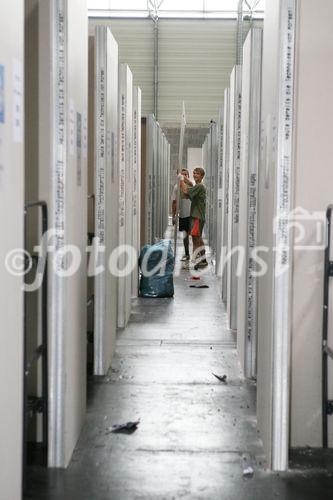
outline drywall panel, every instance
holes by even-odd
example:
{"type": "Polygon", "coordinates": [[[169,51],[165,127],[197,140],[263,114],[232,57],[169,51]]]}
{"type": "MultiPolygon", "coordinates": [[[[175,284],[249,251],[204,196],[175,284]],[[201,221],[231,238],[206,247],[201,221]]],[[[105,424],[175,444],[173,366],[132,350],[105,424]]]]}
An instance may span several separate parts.
{"type": "MultiPolygon", "coordinates": [[[[28,203],[39,199],[38,184],[38,148],[35,147],[38,142],[38,120],[34,120],[34,111],[38,98],[38,85],[36,85],[36,74],[29,71],[30,61],[36,59],[38,52],[38,1],[30,0],[25,3],[25,72],[24,78],[25,90],[25,169],[27,174],[25,178],[25,201],[28,203]]],[[[25,335],[27,340],[25,346],[25,353],[26,359],[31,359],[37,346],[42,342],[41,317],[39,313],[41,306],[41,297],[39,292],[25,294],[25,335]]],[[[34,245],[39,245],[40,239],[41,209],[36,207],[28,209],[25,219],[26,225],[26,248],[29,253],[33,252],[34,245]]],[[[40,360],[34,363],[26,379],[26,388],[29,395],[42,396],[41,384],[42,364],[40,360]]],[[[26,419],[27,431],[25,441],[41,441],[43,425],[41,415],[26,419]]],[[[30,282],[34,279],[36,272],[36,265],[32,269],[25,281],[30,282]]]]}
{"type": "Polygon", "coordinates": [[[141,89],[138,87],[134,87],[133,94],[133,181],[132,185],[133,191],[133,245],[136,255],[136,259],[132,279],[132,297],[137,297],[138,293],[138,257],[140,249],[140,238],[141,194],[141,89]]]}
{"type": "MultiPolygon", "coordinates": [[[[213,221],[212,217],[213,207],[213,194],[212,190],[213,178],[213,168],[212,157],[213,153],[212,148],[212,142],[213,128],[211,123],[209,132],[207,136],[206,164],[205,170],[206,170],[204,181],[207,187],[206,212],[206,217],[205,232],[207,240],[210,247],[212,244],[212,239],[213,227],[212,229],[213,221]]],[[[211,250],[214,251],[214,249],[211,250]]]]}
{"type": "Polygon", "coordinates": [[[237,291],[238,241],[239,219],[239,193],[240,171],[240,141],[241,119],[241,66],[235,66],[231,74],[230,81],[230,107],[229,130],[229,195],[228,226],[228,248],[227,263],[228,267],[227,284],[227,309],[230,329],[237,330],[237,291]]]}
{"type": "Polygon", "coordinates": [[[258,389],[257,393],[258,423],[265,449],[269,466],[276,470],[286,470],[288,466],[290,379],[289,358],[291,306],[290,299],[290,274],[292,262],[290,232],[288,226],[288,215],[292,207],[292,189],[294,173],[293,150],[294,110],[294,47],[295,25],[295,2],[292,0],[268,1],[266,6],[263,51],[262,130],[262,143],[259,185],[259,220],[258,243],[263,248],[262,255],[267,265],[267,271],[259,280],[258,311],[258,389]]]}
{"type": "Polygon", "coordinates": [[[168,223],[168,209],[169,207],[167,197],[167,167],[168,169],[167,162],[167,148],[168,144],[165,136],[163,133],[163,203],[162,226],[162,238],[164,238],[168,223]]]}
{"type": "Polygon", "coordinates": [[[141,244],[152,244],[157,239],[163,238],[168,223],[169,203],[170,175],[170,145],[166,140],[165,136],[153,115],[149,115],[147,119],[143,122],[142,133],[142,171],[141,194],[141,203],[142,239],[141,244]]]}
{"type": "Polygon", "coordinates": [[[85,416],[86,400],[86,307],[87,300],[86,281],[86,255],[87,229],[87,117],[88,93],[87,89],[88,77],[88,24],[86,18],[86,0],[71,0],[67,2],[68,15],[68,82],[69,114],[69,146],[67,208],[67,228],[68,232],[67,241],[78,248],[82,256],[81,266],[68,281],[68,296],[70,300],[70,305],[67,309],[66,320],[66,327],[67,331],[65,344],[67,373],[66,378],[66,398],[65,403],[67,411],[65,427],[65,463],[68,463],[80,433],[85,416]],[[72,129],[74,129],[74,141],[72,141],[72,129]],[[74,111],[74,126],[72,123],[74,111]]]}
{"type": "Polygon", "coordinates": [[[146,243],[147,221],[146,197],[147,175],[147,150],[146,152],[147,142],[146,138],[147,130],[147,119],[142,116],[141,123],[141,175],[140,198],[140,244],[141,248],[146,243]]]}
{"type": "Polygon", "coordinates": [[[230,130],[230,126],[229,122],[230,118],[230,89],[226,88],[224,92],[224,98],[223,121],[224,125],[223,130],[223,191],[222,198],[223,196],[222,215],[222,234],[221,257],[222,279],[222,299],[225,304],[227,303],[228,266],[227,263],[226,258],[228,247],[228,235],[229,201],[229,170],[230,166],[229,159],[230,143],[229,138],[230,130]]]}
{"type": "MultiPolygon", "coordinates": [[[[87,220],[88,242],[91,243],[95,233],[95,36],[89,36],[88,47],[88,126],[88,156],[87,191],[88,195],[87,206],[87,220]]],[[[95,279],[88,271],[87,282],[87,366],[93,367],[94,363],[94,338],[93,334],[94,328],[94,291],[95,279]]]]}
{"type": "MultiPolygon", "coordinates": [[[[295,229],[294,241],[292,295],[291,337],[291,446],[313,446],[317,447],[322,445],[322,430],[321,419],[322,413],[321,388],[322,380],[321,365],[321,350],[323,295],[323,269],[324,255],[320,230],[317,238],[317,229],[322,228],[322,216],[327,206],[333,202],[331,156],[330,148],[333,126],[333,106],[332,97],[333,73],[331,63],[333,52],[333,42],[330,29],[333,6],[329,0],[319,0],[315,4],[306,0],[297,3],[296,76],[296,86],[295,107],[296,111],[295,148],[295,191],[294,198],[295,216],[304,228],[303,239],[300,231],[295,229]]],[[[333,446],[333,416],[328,416],[329,427],[328,432],[329,446],[333,446]]],[[[330,361],[329,379],[330,399],[333,399],[333,378],[332,361],[330,361]]],[[[328,345],[333,348],[332,322],[330,320],[328,345]]],[[[328,313],[332,319],[332,307],[328,313]]]]}
{"type": "Polygon", "coordinates": [[[24,8],[22,0],[15,0],[11,2],[3,2],[1,6],[0,29],[0,225],[1,229],[0,244],[0,312],[3,325],[1,340],[2,346],[0,352],[0,395],[1,399],[0,458],[1,463],[0,480],[0,498],[16,500],[21,499],[22,475],[23,390],[23,294],[22,289],[23,277],[8,272],[5,265],[7,255],[15,249],[24,248],[23,233],[24,193],[24,125],[23,102],[24,26],[24,8]]]}
{"type": "MultiPolygon", "coordinates": [[[[168,209],[167,210],[167,214],[169,215],[171,211],[170,194],[171,187],[170,183],[171,173],[170,168],[171,170],[171,146],[168,142],[167,145],[167,193],[166,191],[167,205],[168,209]]],[[[167,217],[167,223],[168,225],[169,217],[167,217]]]]}
{"type": "Polygon", "coordinates": [[[153,205],[154,201],[153,197],[154,169],[154,165],[156,126],[153,115],[149,115],[146,122],[145,146],[146,154],[146,166],[145,170],[146,174],[145,193],[145,244],[152,244],[153,240],[153,234],[154,230],[153,223],[153,205]]]}
{"type": "Polygon", "coordinates": [[[49,466],[60,467],[67,466],[81,429],[85,414],[86,389],[86,287],[87,191],[87,63],[88,47],[86,5],[84,1],[78,0],[68,2],[59,0],[54,2],[46,1],[39,2],[39,54],[38,69],[31,66],[31,71],[38,70],[39,100],[39,137],[39,197],[47,201],[49,208],[49,226],[56,231],[53,237],[54,252],[50,255],[49,280],[49,331],[50,367],[49,466]],[[64,246],[71,245],[70,250],[65,253],[64,246]],[[76,254],[76,259],[71,258],[72,251],[76,254]]]}
{"type": "Polygon", "coordinates": [[[262,29],[254,27],[249,33],[245,41],[243,49],[242,80],[242,106],[241,129],[241,153],[240,198],[239,246],[244,249],[244,257],[238,282],[237,325],[237,347],[241,365],[246,377],[256,378],[257,330],[257,279],[256,275],[257,267],[254,258],[257,241],[258,176],[260,145],[260,120],[261,86],[262,29]]]}
{"type": "Polygon", "coordinates": [[[218,195],[218,150],[217,123],[213,122],[211,126],[211,191],[212,195],[211,204],[211,233],[210,237],[211,241],[211,246],[213,250],[215,258],[216,260],[217,242],[217,217],[218,195]]]}
{"type": "Polygon", "coordinates": [[[119,265],[119,269],[120,273],[118,281],[118,327],[124,328],[128,321],[131,309],[132,283],[132,272],[129,271],[133,267],[132,254],[124,250],[126,245],[132,246],[132,192],[133,170],[132,138],[133,130],[133,85],[132,74],[127,64],[119,64],[119,71],[119,146],[119,218],[118,223],[119,265]]]}
{"type": "Polygon", "coordinates": [[[222,253],[221,251],[223,242],[222,233],[223,202],[223,129],[224,131],[223,122],[223,110],[221,107],[217,123],[217,162],[217,194],[216,217],[216,260],[215,271],[217,276],[221,278],[222,276],[222,253]]]}
{"type": "Polygon", "coordinates": [[[203,147],[203,169],[204,167],[206,173],[205,175],[204,182],[207,188],[206,197],[206,217],[203,235],[207,238],[207,234],[209,230],[209,174],[209,141],[209,136],[210,132],[209,131],[204,142],[203,147]]]}
{"type": "Polygon", "coordinates": [[[154,166],[154,203],[153,210],[155,225],[154,233],[153,237],[159,239],[161,236],[161,215],[162,211],[161,200],[161,191],[162,169],[162,132],[159,126],[157,126],[157,133],[156,156],[155,155],[156,160],[154,166]]]}
{"type": "Polygon", "coordinates": [[[207,188],[206,211],[206,222],[204,232],[210,246],[211,246],[212,224],[212,207],[213,203],[212,188],[212,126],[211,126],[205,142],[206,143],[205,166],[205,176],[204,181],[207,188]]]}
{"type": "Polygon", "coordinates": [[[109,28],[105,27],[97,27],[95,37],[95,83],[94,87],[95,111],[94,123],[95,127],[95,226],[95,245],[101,249],[96,254],[96,267],[104,270],[100,273],[96,273],[94,291],[94,375],[102,375],[106,373],[110,365],[115,346],[117,306],[116,293],[117,286],[116,277],[108,268],[109,259],[117,243],[117,223],[114,214],[117,209],[117,186],[116,169],[118,126],[118,46],[109,28]]]}
{"type": "Polygon", "coordinates": [[[161,216],[161,237],[164,238],[164,236],[166,228],[166,167],[166,139],[164,135],[164,133],[162,133],[162,140],[161,144],[162,148],[161,157],[162,168],[162,172],[161,195],[161,203],[162,207],[161,216]]]}

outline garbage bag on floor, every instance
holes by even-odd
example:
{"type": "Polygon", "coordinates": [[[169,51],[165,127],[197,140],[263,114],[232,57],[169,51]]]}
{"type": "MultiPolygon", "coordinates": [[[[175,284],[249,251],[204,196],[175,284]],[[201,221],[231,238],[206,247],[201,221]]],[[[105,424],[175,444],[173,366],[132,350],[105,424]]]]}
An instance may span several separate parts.
{"type": "Polygon", "coordinates": [[[139,263],[141,272],[140,285],[140,296],[145,298],[172,297],[174,294],[173,278],[174,262],[174,256],[171,240],[162,240],[153,245],[145,245],[140,252],[139,263]]]}

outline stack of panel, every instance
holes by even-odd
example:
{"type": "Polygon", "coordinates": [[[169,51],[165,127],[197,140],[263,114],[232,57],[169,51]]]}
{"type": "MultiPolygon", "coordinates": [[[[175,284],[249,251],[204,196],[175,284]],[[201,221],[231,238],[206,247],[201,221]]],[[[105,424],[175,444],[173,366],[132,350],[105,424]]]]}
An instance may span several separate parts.
{"type": "MultiPolygon", "coordinates": [[[[325,210],[333,201],[331,155],[330,147],[333,124],[333,104],[332,95],[333,77],[332,66],[329,62],[333,53],[333,40],[331,34],[332,2],[327,0],[296,2],[292,0],[268,0],[266,4],[263,52],[262,129],[262,162],[260,170],[259,243],[271,250],[265,257],[268,265],[266,274],[260,278],[258,302],[258,423],[263,437],[267,456],[274,469],[285,469],[288,465],[288,447],[322,446],[323,441],[322,430],[322,342],[323,282],[325,236],[324,228],[325,210]]],[[[328,445],[333,443],[333,417],[328,416],[328,445]]],[[[328,378],[330,400],[333,395],[331,363],[328,378]]],[[[333,348],[332,328],[329,328],[328,346],[333,348]]]]}
{"type": "Polygon", "coordinates": [[[241,66],[235,66],[231,74],[230,81],[229,122],[229,140],[229,161],[226,167],[229,171],[228,208],[228,223],[227,272],[227,309],[230,329],[237,330],[237,277],[238,255],[237,251],[238,243],[239,213],[239,194],[240,172],[240,157],[241,117],[241,66]]]}
{"type": "Polygon", "coordinates": [[[262,54],[262,28],[253,28],[249,33],[245,41],[243,51],[242,80],[242,107],[241,130],[241,158],[240,191],[239,226],[239,243],[242,261],[241,272],[238,277],[237,324],[237,343],[240,362],[246,376],[254,379],[256,375],[257,327],[257,279],[256,275],[257,269],[255,257],[257,244],[257,232],[258,184],[260,133],[261,64],[262,54]]]}
{"type": "Polygon", "coordinates": [[[228,246],[228,231],[229,209],[229,159],[230,143],[229,139],[230,131],[229,125],[230,111],[230,89],[226,88],[224,92],[223,129],[223,136],[222,179],[222,215],[221,238],[221,260],[222,282],[222,299],[225,304],[227,303],[228,268],[226,259],[228,246]]]}
{"type": "Polygon", "coordinates": [[[135,252],[135,256],[134,269],[132,275],[132,297],[138,297],[138,257],[140,249],[140,228],[141,222],[140,218],[141,206],[141,89],[137,87],[134,87],[133,92],[133,180],[132,184],[133,202],[132,209],[133,207],[133,227],[132,225],[133,232],[132,242],[135,252]]]}
{"type": "Polygon", "coordinates": [[[205,184],[207,192],[206,207],[206,220],[204,233],[211,250],[213,258],[216,258],[217,248],[217,220],[218,186],[218,128],[216,122],[211,122],[210,129],[203,146],[203,166],[205,170],[204,184],[205,184]]]}
{"type": "Polygon", "coordinates": [[[133,127],[133,79],[132,74],[127,64],[119,64],[119,88],[118,103],[119,107],[118,111],[119,115],[118,130],[119,143],[118,158],[118,199],[119,203],[118,218],[118,243],[119,247],[118,262],[119,269],[118,274],[118,327],[124,328],[128,321],[131,310],[132,288],[133,252],[132,242],[133,234],[133,207],[132,189],[133,177],[133,151],[132,147],[133,127]]]}
{"type": "Polygon", "coordinates": [[[117,246],[117,219],[116,215],[118,208],[117,145],[118,129],[118,46],[109,29],[101,26],[96,28],[94,38],[90,41],[94,46],[93,60],[90,69],[90,79],[93,75],[90,87],[90,108],[94,106],[90,116],[91,129],[93,133],[92,152],[90,156],[89,171],[93,171],[95,204],[94,215],[94,226],[93,230],[95,237],[93,249],[96,255],[96,271],[101,268],[102,272],[94,273],[94,375],[102,375],[106,373],[110,365],[115,346],[116,320],[117,316],[116,303],[116,292],[117,278],[109,269],[109,257],[117,246]]]}
{"type": "Polygon", "coordinates": [[[215,255],[216,260],[215,267],[215,272],[218,277],[222,277],[222,247],[223,243],[222,232],[223,203],[223,156],[224,152],[223,145],[223,111],[221,107],[216,126],[217,162],[217,168],[216,191],[217,195],[216,204],[216,212],[215,255]]]}
{"type": "Polygon", "coordinates": [[[142,163],[141,167],[142,171],[141,206],[141,247],[145,244],[151,244],[165,237],[165,233],[168,225],[169,208],[170,172],[170,146],[160,126],[156,121],[153,115],[149,115],[147,119],[143,119],[142,130],[142,163]]]}
{"type": "Polygon", "coordinates": [[[35,156],[28,155],[26,169],[26,193],[47,202],[49,210],[49,226],[53,233],[48,243],[53,249],[49,254],[49,292],[48,296],[49,330],[49,465],[61,467],[67,466],[81,430],[85,415],[86,393],[86,272],[87,196],[87,125],[88,33],[86,3],[82,0],[67,1],[63,0],[36,0],[27,11],[27,33],[26,46],[30,53],[29,62],[26,67],[26,91],[29,97],[26,120],[33,125],[27,129],[27,143],[35,156]]]}

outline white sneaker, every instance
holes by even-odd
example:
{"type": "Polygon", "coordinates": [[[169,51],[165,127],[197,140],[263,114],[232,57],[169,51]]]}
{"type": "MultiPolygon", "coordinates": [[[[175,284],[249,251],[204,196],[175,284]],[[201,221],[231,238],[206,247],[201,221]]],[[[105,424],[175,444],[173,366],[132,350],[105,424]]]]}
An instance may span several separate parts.
{"type": "Polygon", "coordinates": [[[182,262],[186,262],[190,260],[190,257],[186,255],[185,255],[179,260],[182,262]]]}

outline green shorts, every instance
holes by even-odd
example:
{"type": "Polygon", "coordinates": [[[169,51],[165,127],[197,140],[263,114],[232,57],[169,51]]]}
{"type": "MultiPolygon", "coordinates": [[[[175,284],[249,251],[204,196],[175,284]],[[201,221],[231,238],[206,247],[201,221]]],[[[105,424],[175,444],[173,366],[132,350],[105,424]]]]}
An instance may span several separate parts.
{"type": "MultiPolygon", "coordinates": [[[[197,237],[201,237],[202,235],[205,222],[204,220],[198,219],[199,222],[198,223],[199,234],[196,235],[197,237]]],[[[196,218],[191,217],[190,220],[190,233],[193,237],[192,232],[193,231],[195,224],[196,218]]]]}

